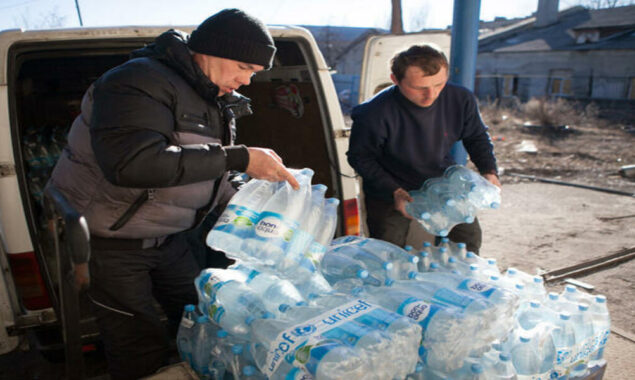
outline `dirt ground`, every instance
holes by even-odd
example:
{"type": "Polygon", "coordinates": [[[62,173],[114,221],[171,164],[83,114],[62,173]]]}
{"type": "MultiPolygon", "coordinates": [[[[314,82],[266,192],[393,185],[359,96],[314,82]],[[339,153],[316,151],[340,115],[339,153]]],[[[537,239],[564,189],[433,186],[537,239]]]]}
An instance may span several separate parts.
{"type": "MultiPolygon", "coordinates": [[[[635,247],[635,197],[613,194],[592,190],[531,181],[508,175],[517,173],[635,193],[635,180],[622,177],[618,172],[621,166],[635,164],[635,136],[632,124],[609,122],[592,117],[578,117],[568,128],[540,127],[527,127],[539,123],[518,112],[483,107],[483,115],[493,137],[499,165],[503,170],[502,204],[500,209],[483,211],[479,217],[484,232],[481,256],[496,257],[501,268],[515,267],[530,273],[537,273],[563,268],[626,249],[635,247]],[[537,152],[519,152],[518,147],[532,145],[522,140],[533,142],[537,152]]],[[[605,355],[608,365],[604,380],[632,378],[635,374],[635,296],[635,260],[576,279],[595,286],[593,293],[607,295],[613,330],[605,355]]],[[[565,283],[549,284],[550,291],[561,292],[565,283]]]]}

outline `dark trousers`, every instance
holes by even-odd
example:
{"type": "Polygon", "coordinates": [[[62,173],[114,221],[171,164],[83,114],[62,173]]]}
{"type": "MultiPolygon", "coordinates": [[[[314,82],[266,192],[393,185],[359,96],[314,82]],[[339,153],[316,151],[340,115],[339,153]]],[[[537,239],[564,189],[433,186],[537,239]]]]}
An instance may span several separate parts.
{"type": "Polygon", "coordinates": [[[181,234],[168,237],[164,243],[157,247],[143,249],[126,247],[116,249],[93,246],[90,262],[91,284],[89,292],[100,331],[103,337],[109,370],[112,379],[135,379],[152,374],[159,368],[167,363],[169,342],[176,334],[183,309],[185,304],[197,304],[197,294],[193,281],[200,271],[199,267],[187,243],[185,236],[181,234]],[[161,313],[155,308],[155,299],[159,303],[168,319],[168,329],[160,320],[161,313]]]}
{"type": "MultiPolygon", "coordinates": [[[[370,237],[385,240],[401,247],[405,246],[410,226],[410,220],[404,216],[394,208],[394,203],[366,196],[365,201],[367,217],[367,224],[369,231],[370,237]]],[[[469,224],[465,223],[456,225],[448,234],[448,238],[454,242],[464,242],[468,251],[472,251],[478,254],[482,241],[482,232],[477,218],[474,222],[469,224]]]]}

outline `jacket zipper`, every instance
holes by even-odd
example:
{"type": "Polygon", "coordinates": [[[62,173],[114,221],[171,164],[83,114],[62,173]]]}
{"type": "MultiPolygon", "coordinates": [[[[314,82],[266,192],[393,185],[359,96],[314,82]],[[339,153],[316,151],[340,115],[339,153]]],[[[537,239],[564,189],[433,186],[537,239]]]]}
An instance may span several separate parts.
{"type": "Polygon", "coordinates": [[[116,231],[120,229],[129,222],[129,221],[144,203],[149,200],[153,200],[155,197],[155,189],[148,189],[140,194],[140,195],[117,220],[114,224],[109,227],[109,230],[116,231]]]}

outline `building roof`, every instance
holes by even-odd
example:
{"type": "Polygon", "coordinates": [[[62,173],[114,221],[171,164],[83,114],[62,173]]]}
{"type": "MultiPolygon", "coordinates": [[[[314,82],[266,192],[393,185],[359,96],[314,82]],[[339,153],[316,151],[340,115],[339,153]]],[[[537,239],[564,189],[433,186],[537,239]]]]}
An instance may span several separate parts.
{"type": "Polygon", "coordinates": [[[522,52],[560,50],[590,50],[613,49],[635,49],[635,5],[597,10],[592,10],[580,7],[576,7],[560,12],[556,23],[543,27],[535,27],[535,18],[531,18],[496,33],[483,36],[479,41],[479,53],[488,52],[522,52]],[[596,41],[584,43],[578,43],[576,33],[590,30],[606,31],[596,41]]]}

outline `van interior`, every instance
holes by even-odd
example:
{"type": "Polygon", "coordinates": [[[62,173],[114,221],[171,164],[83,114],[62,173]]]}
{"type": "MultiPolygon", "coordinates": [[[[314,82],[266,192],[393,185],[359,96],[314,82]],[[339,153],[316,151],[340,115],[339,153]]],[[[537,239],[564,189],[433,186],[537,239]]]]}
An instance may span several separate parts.
{"type": "MultiPolygon", "coordinates": [[[[126,61],[130,51],[150,43],[152,39],[117,39],[14,44],[9,51],[8,82],[11,126],[17,174],[35,253],[44,284],[50,297],[55,299],[56,272],[52,247],[46,232],[47,222],[43,212],[43,189],[57,160],[65,145],[65,137],[72,122],[79,113],[82,96],[91,83],[107,70],[126,61]]],[[[287,166],[296,168],[309,167],[315,171],[313,182],[328,186],[327,196],[342,199],[339,172],[331,126],[325,108],[314,69],[315,64],[309,57],[302,42],[289,38],[276,40],[277,52],[273,68],[269,71],[258,73],[250,86],[242,88],[240,92],[252,100],[253,115],[243,117],[237,121],[237,143],[274,149],[283,159],[287,166]]],[[[36,309],[55,305],[57,300],[37,300],[32,303],[24,302],[26,309],[36,309]]],[[[23,301],[33,290],[31,281],[16,281],[23,301]]],[[[20,264],[11,262],[12,272],[20,264]]],[[[51,338],[50,345],[57,339],[51,338]]]]}

